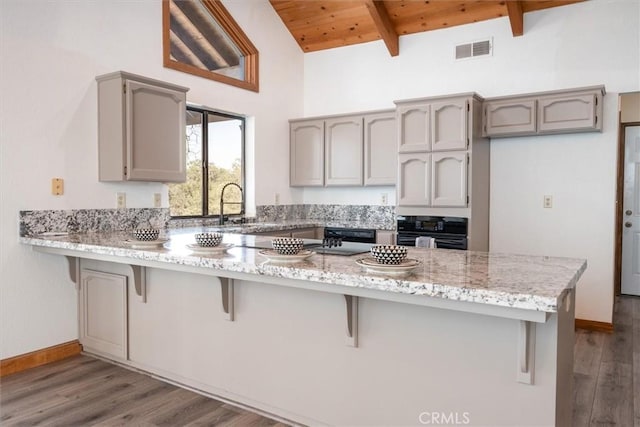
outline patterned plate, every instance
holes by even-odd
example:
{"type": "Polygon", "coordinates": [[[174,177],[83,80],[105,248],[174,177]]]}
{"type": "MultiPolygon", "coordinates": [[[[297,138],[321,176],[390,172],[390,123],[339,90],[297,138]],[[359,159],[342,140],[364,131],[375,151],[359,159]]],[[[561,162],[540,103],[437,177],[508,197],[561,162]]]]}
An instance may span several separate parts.
{"type": "Polygon", "coordinates": [[[310,257],[316,253],[309,250],[301,250],[298,254],[292,255],[283,255],[272,249],[267,249],[265,250],[260,250],[259,254],[265,257],[271,261],[283,263],[288,263],[299,262],[304,260],[310,257]]]}
{"type": "Polygon", "coordinates": [[[160,239],[149,241],[142,241],[131,239],[126,239],[122,242],[128,246],[135,249],[154,249],[160,247],[170,239],[160,239]]]}
{"type": "Polygon", "coordinates": [[[217,246],[209,247],[204,247],[197,244],[187,244],[186,247],[190,250],[195,253],[202,254],[219,254],[224,253],[235,245],[231,243],[221,243],[217,246]]]}
{"type": "Polygon", "coordinates": [[[366,257],[355,260],[357,264],[366,270],[371,272],[395,275],[399,275],[406,274],[410,272],[421,264],[419,260],[409,258],[398,264],[383,264],[379,263],[372,257],[366,257]]]}

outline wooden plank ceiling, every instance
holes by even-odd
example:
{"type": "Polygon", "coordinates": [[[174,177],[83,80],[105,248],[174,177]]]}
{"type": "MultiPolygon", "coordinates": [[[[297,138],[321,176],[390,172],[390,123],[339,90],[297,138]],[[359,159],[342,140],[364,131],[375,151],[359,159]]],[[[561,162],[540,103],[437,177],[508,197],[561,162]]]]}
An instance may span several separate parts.
{"type": "Polygon", "coordinates": [[[403,35],[445,28],[502,17],[509,17],[513,36],[519,36],[524,34],[523,15],[527,12],[571,4],[583,0],[528,0],[518,1],[472,0],[466,1],[444,0],[270,0],[271,4],[304,52],[309,52],[362,43],[383,39],[392,57],[399,54],[398,37],[403,35]]]}

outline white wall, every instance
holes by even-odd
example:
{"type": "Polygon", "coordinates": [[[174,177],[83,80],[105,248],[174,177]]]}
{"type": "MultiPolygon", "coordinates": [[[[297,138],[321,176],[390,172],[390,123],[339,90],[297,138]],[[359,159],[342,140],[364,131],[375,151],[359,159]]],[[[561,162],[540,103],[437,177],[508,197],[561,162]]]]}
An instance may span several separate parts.
{"type": "Polygon", "coordinates": [[[225,1],[225,5],[260,52],[260,92],[256,93],[167,69],[162,67],[161,4],[156,0],[84,2],[3,0],[0,4],[0,193],[1,258],[0,287],[0,359],[77,339],[76,293],[66,273],[64,258],[37,254],[17,243],[19,210],[36,209],[114,208],[116,191],[126,191],[128,207],[152,207],[152,193],[162,191],[167,206],[166,185],[151,183],[100,183],[97,179],[96,75],[123,70],[189,87],[188,101],[250,116],[249,131],[254,130],[255,136],[248,148],[250,195],[258,203],[271,203],[275,192],[281,193],[282,203],[292,203],[287,174],[288,168],[288,119],[302,115],[303,54],[266,0],[225,1]],[[57,197],[50,195],[50,180],[53,176],[65,179],[65,195],[57,197]]]}
{"type": "MultiPolygon", "coordinates": [[[[640,3],[634,0],[594,0],[587,2],[525,14],[524,36],[513,38],[507,18],[400,37],[400,56],[392,58],[381,41],[355,46],[305,54],[305,115],[309,116],[394,107],[392,100],[474,91],[486,97],[602,84],[606,85],[604,133],[502,139],[491,142],[491,250],[498,251],[587,258],[589,267],[579,284],[577,295],[577,318],[611,322],[613,286],[614,218],[617,129],[617,97],[619,92],[638,91],[640,86],[640,3]],[[493,36],[494,52],[492,57],[455,62],[454,45],[481,39],[493,36]],[[552,209],[542,209],[543,194],[554,196],[552,209]]],[[[305,190],[304,197],[306,203],[335,198],[344,199],[345,191],[323,192],[305,190]]],[[[375,198],[371,191],[352,192],[351,203],[375,198]]]]}

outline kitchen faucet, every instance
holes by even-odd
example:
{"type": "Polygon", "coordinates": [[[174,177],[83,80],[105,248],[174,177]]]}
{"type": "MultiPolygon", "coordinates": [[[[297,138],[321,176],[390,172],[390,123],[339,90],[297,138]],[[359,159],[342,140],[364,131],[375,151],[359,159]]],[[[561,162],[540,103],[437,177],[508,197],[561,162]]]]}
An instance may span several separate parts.
{"type": "Polygon", "coordinates": [[[242,187],[236,183],[231,182],[224,185],[221,191],[220,201],[220,205],[219,212],[220,210],[219,219],[219,225],[224,225],[224,204],[241,204],[240,216],[244,215],[244,210],[243,191],[242,187]],[[241,196],[241,202],[225,202],[224,197],[225,189],[229,186],[236,186],[240,190],[241,196]]]}

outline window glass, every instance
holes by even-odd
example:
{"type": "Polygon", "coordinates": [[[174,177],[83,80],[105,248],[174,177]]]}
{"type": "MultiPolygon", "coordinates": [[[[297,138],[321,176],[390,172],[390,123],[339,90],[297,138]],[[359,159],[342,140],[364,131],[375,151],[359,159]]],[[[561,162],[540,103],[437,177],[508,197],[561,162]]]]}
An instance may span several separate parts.
{"type": "MultiPolygon", "coordinates": [[[[228,183],[234,183],[243,187],[244,117],[188,106],[186,123],[187,181],[183,183],[169,184],[169,200],[171,216],[186,217],[220,215],[221,189],[228,183]],[[207,123],[206,128],[202,123],[207,123]]],[[[225,215],[240,214],[244,201],[244,195],[236,185],[228,185],[225,190],[224,197],[225,201],[224,210],[225,215]]]]}
{"type": "MultiPolygon", "coordinates": [[[[208,172],[209,190],[209,199],[208,210],[209,215],[218,215],[220,211],[221,190],[227,183],[235,183],[242,187],[242,145],[243,123],[240,119],[209,115],[208,137],[209,168],[208,172]]],[[[225,204],[224,209],[224,214],[239,214],[241,210],[242,194],[238,187],[231,185],[226,187],[224,197],[225,204]]]]}

